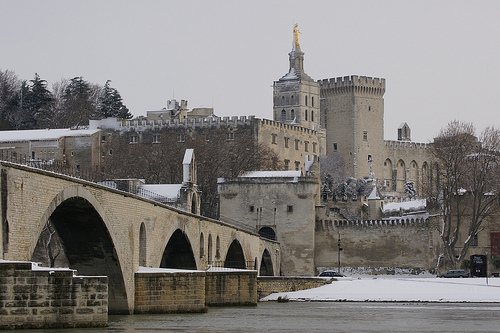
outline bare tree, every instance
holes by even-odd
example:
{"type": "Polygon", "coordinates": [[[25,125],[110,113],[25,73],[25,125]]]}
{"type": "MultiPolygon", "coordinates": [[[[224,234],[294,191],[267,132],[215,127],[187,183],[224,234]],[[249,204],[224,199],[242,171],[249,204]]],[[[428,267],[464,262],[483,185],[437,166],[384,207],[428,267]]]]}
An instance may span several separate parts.
{"type": "Polygon", "coordinates": [[[122,133],[116,132],[112,133],[104,160],[105,173],[114,178],[140,178],[145,179],[147,183],[180,183],[182,179],[182,159],[186,149],[191,148],[195,150],[198,168],[198,184],[201,191],[202,214],[211,217],[217,217],[218,207],[217,178],[238,176],[241,171],[264,170],[278,170],[282,168],[277,156],[272,150],[258,142],[251,133],[240,127],[238,131],[232,132],[226,128],[199,129],[194,131],[183,128],[165,128],[158,131],[146,131],[142,133],[128,132],[122,133]],[[131,140],[134,135],[137,139],[131,140]],[[113,154],[108,154],[111,149],[113,154]]]}
{"type": "Polygon", "coordinates": [[[438,169],[438,184],[434,199],[440,211],[440,220],[437,224],[443,244],[445,265],[456,268],[460,267],[471,245],[471,240],[481,231],[483,221],[498,211],[499,206],[498,177],[499,169],[498,160],[500,149],[500,131],[495,128],[489,127],[480,135],[479,140],[475,135],[475,130],[473,124],[454,121],[444,128],[435,139],[433,145],[433,153],[438,169]]]}

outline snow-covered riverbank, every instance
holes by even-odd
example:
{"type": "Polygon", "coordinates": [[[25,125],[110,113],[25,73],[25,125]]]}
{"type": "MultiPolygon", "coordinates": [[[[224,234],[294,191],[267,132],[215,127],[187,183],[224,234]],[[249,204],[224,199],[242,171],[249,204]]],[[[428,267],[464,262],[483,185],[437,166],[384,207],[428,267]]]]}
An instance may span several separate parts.
{"type": "Polygon", "coordinates": [[[265,297],[260,301],[273,301],[285,297],[291,301],[341,301],[420,302],[500,302],[500,278],[487,278],[446,279],[440,278],[382,277],[342,278],[322,287],[295,292],[275,293],[265,297]]]}

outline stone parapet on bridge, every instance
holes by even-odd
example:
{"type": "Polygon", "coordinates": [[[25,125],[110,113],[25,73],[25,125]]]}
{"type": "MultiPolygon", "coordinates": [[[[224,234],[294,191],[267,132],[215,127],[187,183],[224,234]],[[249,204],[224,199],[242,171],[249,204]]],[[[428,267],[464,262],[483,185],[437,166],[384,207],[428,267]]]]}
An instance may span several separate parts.
{"type": "Polygon", "coordinates": [[[41,328],[86,327],[108,326],[108,278],[104,276],[95,277],[85,276],[77,276],[75,270],[65,269],[38,268],[36,264],[29,262],[0,261],[0,329],[41,328]]]}

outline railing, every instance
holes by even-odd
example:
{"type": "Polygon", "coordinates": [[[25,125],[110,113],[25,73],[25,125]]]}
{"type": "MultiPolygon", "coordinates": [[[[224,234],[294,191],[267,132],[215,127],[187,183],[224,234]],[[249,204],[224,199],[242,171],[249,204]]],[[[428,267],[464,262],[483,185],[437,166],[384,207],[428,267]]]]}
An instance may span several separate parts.
{"type": "Polygon", "coordinates": [[[95,172],[88,170],[81,169],[80,167],[75,167],[69,166],[62,161],[29,159],[29,156],[6,151],[0,150],[0,160],[14,163],[29,166],[35,168],[69,176],[93,182],[105,181],[106,177],[103,173],[95,172]]]}
{"type": "MultiPolygon", "coordinates": [[[[52,172],[92,182],[110,188],[117,189],[116,183],[104,174],[105,173],[94,172],[76,167],[69,166],[62,162],[51,160],[35,160],[31,159],[26,155],[17,154],[13,152],[4,151],[0,150],[0,160],[28,166],[34,168],[52,172]]],[[[137,195],[143,198],[149,199],[160,203],[179,208],[175,198],[168,198],[147,190],[140,188],[134,191],[123,189],[119,190],[137,195]]]]}
{"type": "Polygon", "coordinates": [[[208,265],[211,265],[211,270],[214,271],[222,271],[230,269],[237,269],[254,270],[258,269],[255,266],[255,261],[251,260],[247,261],[213,261],[208,265]]]}

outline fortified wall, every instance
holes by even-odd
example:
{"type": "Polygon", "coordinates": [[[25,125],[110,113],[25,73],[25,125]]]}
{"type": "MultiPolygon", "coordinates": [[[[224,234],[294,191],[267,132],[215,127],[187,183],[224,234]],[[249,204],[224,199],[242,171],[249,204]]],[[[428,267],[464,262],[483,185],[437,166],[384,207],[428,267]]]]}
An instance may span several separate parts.
{"type": "Polygon", "coordinates": [[[389,271],[397,269],[406,270],[413,273],[418,273],[424,270],[435,271],[440,244],[438,232],[432,225],[426,215],[417,215],[377,220],[351,221],[330,217],[326,207],[318,207],[317,212],[315,230],[315,263],[317,268],[331,268],[338,267],[338,240],[341,239],[341,267],[352,269],[370,270],[375,268],[389,271]]]}

